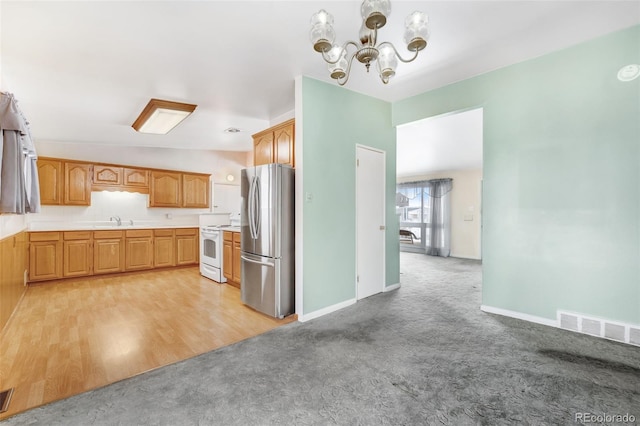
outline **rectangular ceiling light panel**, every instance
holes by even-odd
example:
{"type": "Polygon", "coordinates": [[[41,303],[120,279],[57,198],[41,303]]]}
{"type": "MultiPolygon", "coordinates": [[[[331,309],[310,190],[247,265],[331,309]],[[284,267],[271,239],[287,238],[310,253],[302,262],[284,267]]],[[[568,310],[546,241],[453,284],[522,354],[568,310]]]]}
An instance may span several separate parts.
{"type": "Polygon", "coordinates": [[[135,130],[142,133],[161,134],[166,134],[181,122],[194,111],[197,105],[155,99],[151,99],[140,115],[132,125],[135,130]]]}

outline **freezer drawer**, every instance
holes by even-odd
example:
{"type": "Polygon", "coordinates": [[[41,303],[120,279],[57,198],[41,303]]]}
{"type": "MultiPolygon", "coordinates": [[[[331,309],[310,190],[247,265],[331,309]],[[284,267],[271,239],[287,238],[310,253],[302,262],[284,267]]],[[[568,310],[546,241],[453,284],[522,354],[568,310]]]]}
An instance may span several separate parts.
{"type": "Polygon", "coordinates": [[[293,313],[293,294],[287,285],[283,288],[281,269],[281,260],[277,259],[264,257],[242,252],[242,274],[241,297],[243,303],[261,312],[273,317],[282,318],[287,315],[293,313]]]}

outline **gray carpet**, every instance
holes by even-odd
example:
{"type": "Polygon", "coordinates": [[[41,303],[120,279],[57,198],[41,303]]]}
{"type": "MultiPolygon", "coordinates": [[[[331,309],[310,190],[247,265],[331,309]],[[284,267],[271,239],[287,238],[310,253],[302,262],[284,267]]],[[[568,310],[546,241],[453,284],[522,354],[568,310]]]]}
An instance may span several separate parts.
{"type": "Polygon", "coordinates": [[[576,413],[619,415],[630,414],[640,421],[640,348],[480,312],[481,264],[476,261],[427,257],[419,254],[401,253],[401,289],[372,297],[340,311],[306,323],[294,323],[242,342],[96,390],[25,412],[6,420],[6,425],[420,425],[553,425],[574,424],[576,413]]]}

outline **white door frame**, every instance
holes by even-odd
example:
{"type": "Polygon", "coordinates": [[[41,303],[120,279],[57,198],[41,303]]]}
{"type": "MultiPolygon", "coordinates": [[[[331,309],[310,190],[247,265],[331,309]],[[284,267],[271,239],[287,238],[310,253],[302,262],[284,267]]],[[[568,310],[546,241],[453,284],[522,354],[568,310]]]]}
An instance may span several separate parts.
{"type": "Polygon", "coordinates": [[[358,230],[358,166],[358,149],[363,149],[379,153],[383,155],[382,173],[383,175],[383,186],[382,191],[383,203],[382,218],[384,229],[384,233],[382,245],[382,279],[380,292],[383,292],[385,287],[386,273],[386,234],[387,230],[386,221],[386,151],[360,144],[356,144],[356,158],[355,171],[356,177],[355,181],[356,191],[356,226],[355,231],[356,245],[356,268],[354,281],[356,300],[360,299],[358,292],[358,278],[359,274],[358,267],[358,237],[359,239],[358,230]]]}

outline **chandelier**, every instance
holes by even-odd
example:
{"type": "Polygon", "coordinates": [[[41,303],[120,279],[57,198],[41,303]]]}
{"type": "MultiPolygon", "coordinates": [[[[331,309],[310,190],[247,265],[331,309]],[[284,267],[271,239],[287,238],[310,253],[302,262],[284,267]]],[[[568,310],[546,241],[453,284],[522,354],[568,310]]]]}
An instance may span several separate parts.
{"type": "Polygon", "coordinates": [[[377,71],[383,83],[387,84],[394,75],[399,60],[406,63],[411,62],[417,58],[419,52],[426,47],[429,38],[428,21],[427,15],[418,11],[411,13],[405,20],[404,42],[408,51],[414,52],[413,56],[407,59],[403,58],[392,43],[388,42],[377,43],[378,30],[384,26],[391,11],[390,0],[363,0],[361,7],[362,25],[359,32],[359,42],[347,41],[342,46],[334,44],[335,34],[333,27],[333,16],[323,9],[314,14],[311,19],[310,37],[314,50],[320,53],[327,64],[330,76],[342,86],[348,81],[351,65],[354,58],[365,65],[368,73],[372,62],[376,63],[377,71]],[[354,52],[348,53],[349,46],[356,48],[354,52]]]}

